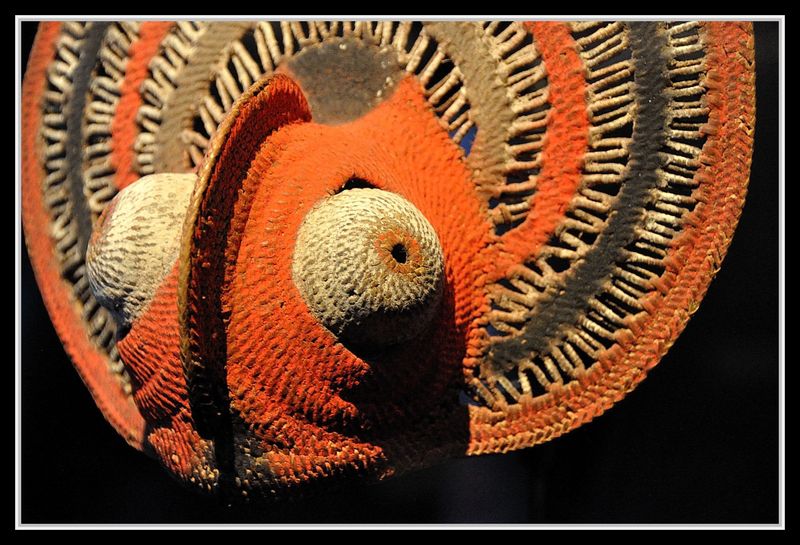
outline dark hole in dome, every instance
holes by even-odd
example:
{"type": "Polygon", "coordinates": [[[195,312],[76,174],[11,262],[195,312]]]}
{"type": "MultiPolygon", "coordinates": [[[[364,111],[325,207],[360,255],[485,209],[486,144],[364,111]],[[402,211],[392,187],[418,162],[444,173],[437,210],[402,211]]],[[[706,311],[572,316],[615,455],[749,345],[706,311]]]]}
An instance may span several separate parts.
{"type": "Polygon", "coordinates": [[[397,243],[392,247],[391,252],[392,257],[400,264],[404,264],[408,259],[406,246],[401,243],[397,243]]]}
{"type": "Polygon", "coordinates": [[[371,189],[375,187],[375,186],[366,180],[353,177],[355,178],[351,178],[344,183],[339,190],[339,192],[346,191],[346,190],[364,188],[371,189]]]}

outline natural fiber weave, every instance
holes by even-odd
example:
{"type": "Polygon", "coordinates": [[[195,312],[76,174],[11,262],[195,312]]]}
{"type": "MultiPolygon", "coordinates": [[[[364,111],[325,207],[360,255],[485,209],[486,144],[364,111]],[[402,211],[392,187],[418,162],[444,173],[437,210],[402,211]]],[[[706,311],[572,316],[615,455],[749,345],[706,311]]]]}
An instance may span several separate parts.
{"type": "Polygon", "coordinates": [[[753,43],[751,25],[736,23],[415,23],[198,22],[42,23],[30,58],[23,89],[23,216],[32,262],[56,329],[105,416],[131,444],[152,454],[186,484],[230,498],[279,498],[360,477],[379,479],[456,455],[504,452],[547,441],[594,418],[627,394],[668,349],[698,306],[730,243],[746,193],[754,123],[753,43]]]}
{"type": "Polygon", "coordinates": [[[442,251],[435,231],[422,214],[407,201],[393,193],[370,188],[358,188],[343,191],[324,200],[307,214],[298,232],[292,263],[293,280],[314,316],[339,339],[359,345],[388,346],[402,342],[414,342],[427,328],[439,309],[443,288],[443,262],[442,251]]]}

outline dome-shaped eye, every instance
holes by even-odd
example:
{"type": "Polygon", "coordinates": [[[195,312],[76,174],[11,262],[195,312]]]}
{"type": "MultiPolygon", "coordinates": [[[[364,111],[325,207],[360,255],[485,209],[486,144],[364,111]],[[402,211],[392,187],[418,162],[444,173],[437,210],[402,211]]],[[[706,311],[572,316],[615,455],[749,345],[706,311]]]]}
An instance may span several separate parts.
{"type": "Polygon", "coordinates": [[[111,312],[122,331],[127,330],[148,306],[165,278],[173,267],[179,251],[181,229],[196,179],[195,174],[160,173],[144,177],[122,190],[106,208],[96,224],[87,249],[86,268],[89,284],[97,301],[111,312]]]}
{"type": "Polygon", "coordinates": [[[314,316],[342,341],[360,345],[386,346],[409,340],[419,335],[428,326],[438,310],[443,288],[443,255],[436,232],[420,211],[405,199],[396,194],[372,188],[358,188],[344,191],[323,200],[307,214],[299,230],[293,257],[293,279],[314,316]]]}

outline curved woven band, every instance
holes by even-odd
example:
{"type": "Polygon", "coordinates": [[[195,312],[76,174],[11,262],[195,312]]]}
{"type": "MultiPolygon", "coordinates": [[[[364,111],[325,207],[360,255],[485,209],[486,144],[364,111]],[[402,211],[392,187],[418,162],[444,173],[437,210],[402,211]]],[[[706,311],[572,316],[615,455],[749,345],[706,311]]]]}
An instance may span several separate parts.
{"type": "Polygon", "coordinates": [[[242,225],[246,224],[252,193],[242,186],[251,161],[266,138],[280,127],[291,123],[311,120],[308,105],[299,87],[288,76],[276,75],[258,81],[241,96],[217,131],[200,171],[185,223],[181,246],[179,290],[179,312],[181,323],[181,355],[194,420],[198,431],[203,437],[214,438],[220,435],[227,419],[228,399],[225,369],[226,355],[225,312],[221,287],[225,285],[226,265],[237,252],[242,225]]]}

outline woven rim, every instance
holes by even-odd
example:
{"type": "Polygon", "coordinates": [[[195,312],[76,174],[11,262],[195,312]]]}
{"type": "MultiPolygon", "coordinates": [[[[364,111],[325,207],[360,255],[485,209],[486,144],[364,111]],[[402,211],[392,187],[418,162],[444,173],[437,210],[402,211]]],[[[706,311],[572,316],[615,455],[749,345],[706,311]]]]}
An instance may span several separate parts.
{"type": "Polygon", "coordinates": [[[181,244],[178,306],[181,323],[181,353],[194,420],[201,436],[213,437],[219,434],[220,421],[226,418],[228,407],[225,368],[225,328],[222,318],[220,291],[225,277],[226,257],[234,252],[242,232],[236,228],[246,222],[250,203],[236,203],[236,197],[251,161],[264,140],[281,126],[311,119],[303,93],[289,77],[276,75],[261,79],[239,98],[217,132],[198,174],[198,179],[189,205],[181,244]]]}
{"type": "Polygon", "coordinates": [[[471,431],[470,454],[506,451],[530,446],[547,441],[571,430],[601,414],[633,389],[659,361],[679,335],[699,305],[729,246],[743,206],[749,176],[755,115],[753,31],[749,23],[708,23],[705,27],[708,34],[709,119],[703,130],[708,136],[699,161],[701,165],[695,176],[700,188],[699,204],[686,220],[687,228],[672,245],[666,262],[667,270],[657,286],[658,291],[646,300],[647,314],[627,322],[628,329],[618,335],[617,342],[594,367],[577,380],[543,398],[524,400],[499,412],[485,407],[470,407],[471,431]]]}
{"type": "Polygon", "coordinates": [[[41,23],[30,56],[23,83],[22,94],[22,214],[25,237],[33,269],[47,309],[56,330],[75,367],[104,416],[119,434],[132,446],[140,450],[144,447],[145,423],[125,386],[109,367],[108,357],[88,336],[82,317],[69,287],[62,279],[62,273],[53,254],[53,243],[43,189],[45,174],[37,152],[42,148],[39,130],[42,120],[40,105],[46,90],[48,66],[56,53],[56,44],[62,25],[53,23],[41,23]]]}

